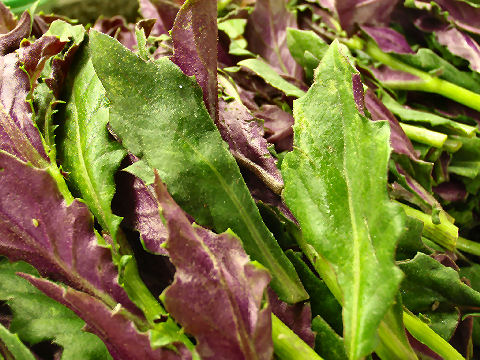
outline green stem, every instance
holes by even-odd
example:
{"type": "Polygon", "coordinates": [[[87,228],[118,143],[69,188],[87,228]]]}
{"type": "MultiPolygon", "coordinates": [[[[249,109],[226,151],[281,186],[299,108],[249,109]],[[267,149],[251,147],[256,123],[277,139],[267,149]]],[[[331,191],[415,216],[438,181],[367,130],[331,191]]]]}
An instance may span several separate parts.
{"type": "MultiPolygon", "coordinates": [[[[382,358],[391,360],[395,359],[402,360],[417,360],[417,356],[410,346],[405,346],[401,339],[397,336],[395,332],[393,309],[391,307],[380,324],[378,330],[378,334],[380,342],[375,351],[378,351],[384,355],[382,358]]],[[[331,292],[339,303],[343,306],[343,297],[342,292],[338,284],[335,272],[329,263],[308,244],[304,240],[302,234],[297,234],[295,237],[298,244],[304,253],[315,268],[331,292]]]]}
{"type": "Polygon", "coordinates": [[[424,225],[423,232],[423,236],[433,241],[449,250],[454,251],[455,249],[458,237],[458,228],[454,224],[449,221],[445,212],[441,211],[439,215],[440,220],[440,224],[434,224],[431,216],[410,207],[404,204],[400,203],[407,215],[422,221],[424,225]]]}
{"type": "Polygon", "coordinates": [[[61,173],[59,169],[55,163],[51,163],[46,169],[49,174],[50,174],[57,184],[59,190],[68,205],[70,205],[74,200],[74,198],[69,189],[65,181],[65,179],[61,173]]]}
{"type": "Polygon", "coordinates": [[[480,256],[480,243],[469,240],[462,237],[458,237],[457,242],[457,246],[456,244],[457,249],[470,254],[480,256]]]}
{"type": "Polygon", "coordinates": [[[447,139],[444,144],[443,147],[443,149],[447,151],[447,152],[454,153],[458,151],[463,145],[463,143],[459,140],[451,139],[447,139]]]}
{"type": "Polygon", "coordinates": [[[463,356],[445,340],[436,333],[426,324],[408,311],[404,311],[403,318],[405,326],[412,336],[419,341],[427,346],[439,355],[445,360],[465,360],[463,356]]]}
{"type": "Polygon", "coordinates": [[[283,360],[303,359],[307,360],[322,360],[322,358],[307,344],[301,339],[279,319],[274,315],[272,315],[272,334],[275,354],[278,359],[283,360]]]}
{"type": "Polygon", "coordinates": [[[424,128],[403,123],[400,123],[400,125],[404,131],[408,138],[417,142],[438,148],[442,148],[446,142],[449,137],[445,134],[441,133],[430,130],[424,128]]]}
{"type": "MultiPolygon", "coordinates": [[[[431,75],[414,67],[406,64],[390,55],[385,53],[372,41],[363,42],[363,50],[374,59],[388,66],[393,69],[407,72],[417,77],[422,81],[414,82],[407,82],[389,83],[389,87],[396,89],[420,91],[434,93],[438,94],[458,102],[480,112],[480,95],[455,84],[431,75]]],[[[355,42],[346,42],[347,46],[358,48],[362,43],[357,38],[355,42]]]]}

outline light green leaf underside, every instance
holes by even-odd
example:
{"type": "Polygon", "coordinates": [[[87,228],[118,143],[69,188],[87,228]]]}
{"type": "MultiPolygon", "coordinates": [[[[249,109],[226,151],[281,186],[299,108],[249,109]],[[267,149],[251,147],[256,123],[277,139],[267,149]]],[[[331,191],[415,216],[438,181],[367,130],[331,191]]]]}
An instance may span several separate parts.
{"type": "Polygon", "coordinates": [[[303,288],[293,267],[263,222],[256,206],[242,178],[238,167],[205,108],[201,91],[194,79],[186,76],[167,57],[155,62],[145,62],[113,39],[97,32],[91,32],[90,46],[93,64],[111,102],[111,126],[127,149],[154,168],[158,169],[160,177],[167,185],[169,191],[179,205],[196,219],[199,224],[213,227],[218,233],[230,228],[241,238],[246,251],[255,260],[259,261],[271,271],[273,277],[272,285],[282,299],[289,302],[296,302],[308,298],[307,294],[303,288]]]}
{"type": "Polygon", "coordinates": [[[305,92],[296,86],[283,79],[276,70],[263,60],[257,59],[247,59],[239,62],[238,65],[243,66],[251,70],[266,81],[269,84],[285,93],[288,96],[299,97],[303,96],[305,92]]]}
{"type": "Polygon", "coordinates": [[[66,103],[65,112],[58,115],[62,120],[59,130],[59,155],[64,171],[69,173],[68,180],[76,195],[82,197],[101,225],[115,240],[121,218],[113,214],[111,210],[111,202],[115,192],[114,175],[126,153],[122,146],[113,140],[108,134],[107,125],[110,116],[104,88],[95,73],[92,63],[84,46],[79,50],[78,59],[72,66],[66,87],[68,91],[64,99],[66,103]]]}
{"type": "Polygon", "coordinates": [[[401,271],[393,263],[395,245],[403,229],[404,216],[398,206],[390,202],[387,193],[387,171],[390,152],[388,124],[383,122],[371,122],[358,112],[353,98],[352,77],[357,73],[340,51],[338,42],[333,42],[316,71],[316,80],[306,95],[294,103],[295,130],[295,150],[285,156],[282,168],[285,183],[284,198],[300,223],[306,243],[334,267],[343,298],[344,338],[347,351],[351,359],[357,359],[370,353],[375,348],[377,327],[392,303],[402,277],[401,271]]]}
{"type": "Polygon", "coordinates": [[[10,331],[18,335],[20,339],[33,345],[43,341],[50,340],[63,347],[62,360],[74,360],[78,359],[93,360],[106,360],[111,358],[105,346],[97,336],[83,331],[84,321],[79,318],[69,309],[53,300],[38,290],[26,280],[16,275],[16,271],[39,276],[37,271],[29,264],[22,262],[10,263],[5,260],[0,260],[0,300],[5,300],[13,312],[13,319],[10,326],[10,331]]]}
{"type": "Polygon", "coordinates": [[[36,360],[32,354],[24,344],[20,340],[16,334],[11,333],[0,323],[0,359],[3,359],[2,352],[5,356],[5,359],[28,360],[36,360]]]}

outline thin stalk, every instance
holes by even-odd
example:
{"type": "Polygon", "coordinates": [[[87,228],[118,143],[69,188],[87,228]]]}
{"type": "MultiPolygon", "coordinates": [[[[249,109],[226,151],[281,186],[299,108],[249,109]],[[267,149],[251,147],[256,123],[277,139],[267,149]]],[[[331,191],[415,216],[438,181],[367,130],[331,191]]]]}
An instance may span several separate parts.
{"type": "Polygon", "coordinates": [[[465,360],[463,356],[445,340],[436,333],[426,324],[408,311],[403,311],[403,318],[405,326],[412,336],[422,343],[428,346],[432,350],[442,357],[445,360],[465,360]]]}
{"type": "Polygon", "coordinates": [[[372,41],[362,42],[359,38],[354,41],[347,41],[344,43],[353,48],[358,48],[362,44],[362,49],[370,56],[374,59],[393,69],[407,72],[417,77],[422,81],[414,82],[407,82],[389,83],[389,87],[396,89],[420,91],[439,94],[478,111],[480,111],[480,95],[474,92],[452,83],[429,74],[416,68],[406,64],[390,55],[385,53],[372,41]]]}
{"type": "Polygon", "coordinates": [[[434,131],[426,129],[422,127],[415,126],[403,123],[400,123],[400,125],[406,134],[410,139],[420,143],[424,144],[438,148],[442,148],[445,144],[448,138],[448,135],[434,131]]]}
{"type": "Polygon", "coordinates": [[[453,139],[447,139],[444,144],[443,147],[443,149],[447,151],[447,152],[454,153],[458,151],[463,145],[462,141],[453,139]]]}
{"type": "Polygon", "coordinates": [[[283,360],[303,359],[307,360],[324,360],[312,348],[301,339],[289,328],[280,320],[274,315],[272,315],[272,334],[275,354],[278,359],[283,360]]]}
{"type": "Polygon", "coordinates": [[[402,203],[400,203],[406,214],[423,222],[424,226],[422,235],[449,250],[454,251],[455,249],[458,237],[458,227],[449,221],[445,212],[441,211],[439,215],[440,219],[440,224],[434,224],[431,216],[402,203]]]}
{"type": "Polygon", "coordinates": [[[462,237],[457,238],[457,249],[470,254],[480,256],[480,243],[469,240],[462,237]]]}

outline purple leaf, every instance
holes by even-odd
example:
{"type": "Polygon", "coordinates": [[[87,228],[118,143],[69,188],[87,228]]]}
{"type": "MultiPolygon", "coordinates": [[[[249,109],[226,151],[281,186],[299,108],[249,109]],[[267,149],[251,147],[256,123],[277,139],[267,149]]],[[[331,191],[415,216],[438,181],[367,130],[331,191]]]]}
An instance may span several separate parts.
{"type": "Polygon", "coordinates": [[[371,89],[368,89],[365,94],[365,103],[366,107],[370,113],[373,121],[382,120],[388,120],[390,127],[390,141],[392,148],[396,153],[405,155],[414,160],[418,160],[418,156],[410,140],[405,134],[396,118],[383,104],[374,93],[371,89]]]}
{"type": "Polygon", "coordinates": [[[85,204],[77,200],[68,206],[59,191],[55,182],[46,170],[36,169],[1,151],[0,154],[0,254],[7,256],[12,261],[23,260],[34,266],[41,274],[63,282],[74,288],[88,293],[100,299],[113,308],[120,303],[134,313],[139,312],[118,283],[116,266],[112,262],[110,250],[97,244],[97,237],[93,228],[93,218],[85,204]]]}
{"type": "Polygon", "coordinates": [[[436,0],[436,2],[443,10],[448,12],[448,18],[459,27],[463,29],[473,33],[480,34],[480,28],[478,19],[480,18],[480,8],[476,8],[469,5],[467,2],[455,0],[436,0]]]}
{"type": "Polygon", "coordinates": [[[169,232],[167,247],[172,262],[177,270],[173,284],[165,290],[165,304],[168,311],[184,328],[186,332],[194,336],[198,340],[197,349],[202,359],[228,359],[232,360],[255,359],[271,360],[273,352],[271,332],[271,314],[269,306],[262,306],[264,292],[270,280],[268,272],[251,263],[238,238],[229,232],[217,235],[206,229],[191,224],[181,209],[169,195],[165,186],[156,175],[155,188],[169,232]]]}
{"type": "Polygon", "coordinates": [[[255,112],[255,116],[263,120],[264,120],[264,125],[267,141],[275,145],[275,149],[279,152],[286,151],[291,151],[293,148],[293,128],[294,120],[293,116],[275,105],[267,105],[262,106],[259,111],[255,112]]]}
{"type": "Polygon", "coordinates": [[[393,29],[385,27],[376,27],[363,25],[361,28],[366,34],[374,40],[382,51],[389,53],[391,52],[401,54],[414,54],[414,51],[413,51],[403,35],[393,29]]]}
{"type": "Polygon", "coordinates": [[[173,1],[165,0],[139,0],[140,12],[145,19],[156,19],[156,22],[152,30],[152,35],[157,36],[168,33],[168,32],[173,26],[176,15],[180,8],[180,6],[173,1]]]}
{"type": "MultiPolygon", "coordinates": [[[[24,12],[15,28],[8,32],[9,33],[0,34],[0,55],[5,55],[10,53],[14,51],[19,48],[21,41],[25,38],[29,37],[31,29],[31,18],[29,12],[24,12]]],[[[4,5],[0,3],[3,9],[4,5]]],[[[5,28],[6,26],[1,26],[5,28]]],[[[4,10],[2,10],[3,14],[4,10]]]]}
{"type": "Polygon", "coordinates": [[[287,45],[287,28],[297,28],[296,16],[286,9],[287,0],[257,0],[255,7],[248,20],[245,32],[245,37],[248,42],[248,49],[264,58],[267,62],[281,73],[291,76],[298,79],[302,79],[302,68],[296,62],[291,55],[287,45]]]}
{"type": "Polygon", "coordinates": [[[354,74],[352,77],[352,87],[354,99],[358,112],[365,116],[365,105],[364,92],[363,83],[362,83],[360,74],[354,74]]]}
{"type": "Polygon", "coordinates": [[[420,78],[412,74],[398,70],[396,70],[384,65],[382,65],[377,68],[371,67],[370,70],[376,79],[383,84],[387,86],[391,84],[392,85],[400,83],[413,83],[417,82],[418,83],[423,81],[420,78]]]}
{"type": "Polygon", "coordinates": [[[365,24],[374,25],[387,25],[390,19],[390,15],[397,4],[398,0],[343,0],[339,1],[337,0],[335,3],[338,16],[342,28],[350,32],[353,30],[355,24],[361,25],[365,24]]]}
{"type": "Polygon", "coordinates": [[[172,60],[186,75],[191,76],[195,75],[197,81],[202,89],[204,101],[208,111],[212,119],[216,120],[218,116],[217,107],[218,100],[217,79],[217,0],[189,0],[185,4],[178,13],[173,26],[171,34],[174,47],[174,53],[172,60]]]}
{"type": "Polygon", "coordinates": [[[472,69],[480,73],[480,47],[476,41],[471,37],[455,28],[441,23],[429,21],[428,18],[423,17],[416,20],[414,24],[423,31],[433,32],[438,42],[449,50],[453,54],[468,60],[472,69]]]}
{"type": "Polygon", "coordinates": [[[264,132],[262,124],[255,119],[244,105],[236,101],[228,103],[224,100],[220,100],[219,105],[219,120],[217,126],[222,137],[229,145],[230,150],[241,167],[244,167],[253,173],[276,194],[279,195],[283,188],[283,180],[280,172],[276,165],[276,161],[271,155],[267,148],[268,144],[263,136],[264,132]]]}
{"type": "MultiPolygon", "coordinates": [[[[116,213],[124,218],[124,221],[128,227],[137,230],[140,234],[145,249],[152,253],[160,255],[167,255],[166,250],[161,246],[167,239],[168,233],[160,215],[158,205],[154,191],[151,187],[146,185],[141,179],[129,173],[122,171],[117,176],[117,192],[122,194],[121,199],[117,196],[113,205],[116,213]]],[[[132,158],[132,154],[128,157],[132,158]]]]}
{"type": "Polygon", "coordinates": [[[450,181],[452,182],[446,182],[441,184],[437,186],[432,187],[432,190],[444,200],[444,201],[453,202],[465,201],[468,195],[465,187],[463,183],[456,182],[450,181]]]}
{"type": "Polygon", "coordinates": [[[4,34],[9,32],[15,28],[17,24],[17,22],[13,14],[8,7],[3,4],[3,2],[0,2],[0,34],[4,34]]]}
{"type": "Polygon", "coordinates": [[[133,24],[127,24],[125,19],[121,16],[115,16],[111,18],[101,18],[97,20],[93,27],[93,29],[97,30],[118,40],[122,44],[129,49],[132,50],[137,46],[137,43],[135,33],[135,29],[133,24]]]}
{"type": "Polygon", "coordinates": [[[23,273],[18,274],[24,278],[48,296],[71,309],[73,311],[86,322],[86,330],[98,336],[105,344],[108,350],[114,359],[121,360],[137,359],[160,360],[187,360],[191,359],[190,353],[182,344],[175,344],[177,352],[163,348],[153,350],[150,345],[149,334],[140,332],[131,321],[124,315],[121,307],[117,307],[113,311],[98,299],[83,292],[77,291],[71,288],[65,289],[58,285],[45,279],[37,278],[31,275],[23,273]]]}
{"type": "Polygon", "coordinates": [[[310,303],[299,303],[291,305],[280,300],[273,290],[269,287],[268,291],[269,299],[272,311],[278,318],[311,347],[313,348],[315,344],[315,333],[311,330],[312,315],[310,303]]]}
{"type": "Polygon", "coordinates": [[[0,57],[0,149],[8,152],[25,161],[30,161],[35,167],[44,168],[48,163],[48,157],[45,151],[40,134],[32,121],[32,108],[27,99],[33,90],[33,85],[41,72],[46,61],[50,57],[61,51],[66,44],[53,36],[44,36],[32,44],[27,45],[16,52],[0,57]]]}

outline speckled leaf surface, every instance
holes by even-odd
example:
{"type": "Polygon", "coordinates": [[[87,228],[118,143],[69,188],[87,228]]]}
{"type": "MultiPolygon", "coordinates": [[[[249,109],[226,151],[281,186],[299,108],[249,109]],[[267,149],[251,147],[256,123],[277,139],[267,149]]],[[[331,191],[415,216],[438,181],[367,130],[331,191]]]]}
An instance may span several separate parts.
{"type": "Polygon", "coordinates": [[[358,112],[354,99],[352,78],[357,72],[342,53],[338,43],[334,41],[316,71],[316,80],[306,95],[294,103],[295,127],[294,151],[286,155],[282,165],[285,186],[284,195],[286,202],[301,225],[305,242],[334,268],[342,295],[345,345],[350,358],[357,359],[367,355],[375,347],[375,334],[379,323],[392,303],[402,277],[401,271],[394,265],[393,259],[396,242],[402,232],[404,219],[401,209],[389,201],[387,193],[387,168],[390,152],[388,123],[382,122],[371,122],[358,112]]]}
{"type": "Polygon", "coordinates": [[[113,140],[109,134],[107,128],[109,117],[108,101],[105,95],[105,91],[100,81],[96,75],[85,45],[80,51],[70,71],[66,86],[67,91],[63,99],[66,103],[65,111],[59,115],[63,120],[60,126],[58,134],[59,158],[65,171],[69,173],[68,180],[77,195],[80,195],[101,225],[115,239],[121,218],[112,214],[111,203],[115,190],[114,175],[126,153],[122,146],[113,140]]]}
{"type": "Polygon", "coordinates": [[[175,279],[172,285],[166,289],[164,295],[166,308],[179,323],[184,327],[186,332],[195,336],[198,341],[197,349],[202,359],[261,360],[268,360],[272,358],[273,348],[271,329],[271,312],[269,306],[262,304],[264,293],[271,278],[266,270],[251,263],[238,238],[230,231],[218,235],[206,229],[191,224],[186,215],[170,196],[164,184],[157,178],[155,184],[155,189],[169,234],[167,248],[170,258],[176,269],[175,279]]]}
{"type": "Polygon", "coordinates": [[[199,224],[213,227],[219,233],[230,227],[241,239],[248,254],[268,268],[272,272],[274,288],[284,301],[293,302],[299,301],[308,297],[290,263],[263,222],[245,184],[235,161],[221,137],[203,103],[202,92],[193,78],[189,78],[166,57],[154,62],[145,62],[122,46],[115,40],[93,31],[90,36],[93,64],[111,103],[111,126],[127,149],[154,168],[158,169],[161,178],[166,182],[173,197],[186,212],[192,215],[199,224]]]}
{"type": "Polygon", "coordinates": [[[55,182],[46,170],[35,169],[4,152],[0,152],[0,253],[8,257],[11,261],[22,260],[29,262],[44,276],[50,276],[56,280],[60,280],[73,287],[97,297],[113,308],[118,302],[135,313],[139,312],[118,283],[118,275],[115,267],[111,260],[110,250],[97,244],[97,237],[93,228],[93,217],[84,204],[77,200],[68,206],[59,191],[55,182]]]}

